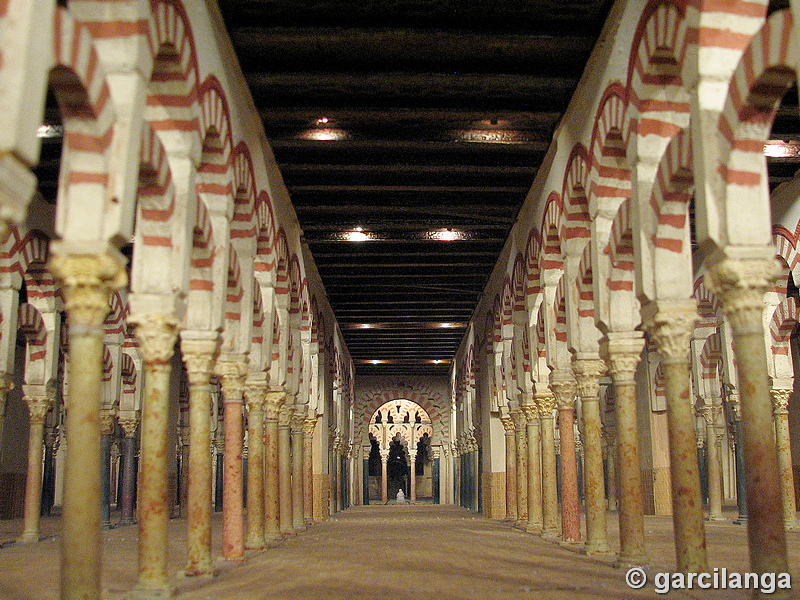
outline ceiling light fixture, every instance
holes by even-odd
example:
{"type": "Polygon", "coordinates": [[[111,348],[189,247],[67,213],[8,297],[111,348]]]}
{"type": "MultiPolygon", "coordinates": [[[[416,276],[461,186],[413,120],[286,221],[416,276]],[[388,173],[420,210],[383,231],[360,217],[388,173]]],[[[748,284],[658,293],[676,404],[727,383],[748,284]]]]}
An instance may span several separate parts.
{"type": "Polygon", "coordinates": [[[372,235],[368,232],[365,232],[362,227],[358,226],[351,230],[343,232],[342,238],[348,241],[355,242],[361,242],[366,241],[372,239],[372,235]]]}
{"type": "Polygon", "coordinates": [[[440,229],[432,230],[425,233],[424,236],[428,239],[442,241],[454,241],[466,239],[468,238],[468,234],[462,230],[449,228],[442,228],[440,229]]]}
{"type": "Polygon", "coordinates": [[[764,145],[764,156],[772,158],[788,158],[800,156],[800,141],[792,140],[788,141],[778,140],[768,140],[764,145]]]}

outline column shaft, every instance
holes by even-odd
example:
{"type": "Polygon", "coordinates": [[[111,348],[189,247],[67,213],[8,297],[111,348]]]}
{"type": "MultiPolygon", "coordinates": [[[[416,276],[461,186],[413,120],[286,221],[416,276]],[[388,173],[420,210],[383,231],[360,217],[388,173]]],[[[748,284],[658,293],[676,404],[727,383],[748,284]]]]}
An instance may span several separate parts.
{"type": "Polygon", "coordinates": [[[783,510],[784,522],[787,528],[796,526],[796,500],[795,495],[788,412],[787,408],[792,389],[772,389],[773,410],[779,472],[782,489],[783,510]]]}
{"type": "Polygon", "coordinates": [[[304,439],[302,427],[305,419],[304,415],[293,418],[291,430],[292,464],[292,522],[295,532],[299,532],[305,530],[304,503],[304,439]]]}
{"type": "Polygon", "coordinates": [[[528,521],[525,530],[532,532],[541,533],[543,525],[542,501],[541,459],[540,448],[540,425],[536,407],[526,407],[527,425],[528,472],[527,480],[528,486],[528,521]]]}
{"type": "Polygon", "coordinates": [[[290,441],[290,427],[289,423],[290,415],[289,409],[283,407],[281,411],[280,419],[278,423],[279,476],[279,529],[281,534],[294,534],[292,512],[292,494],[291,485],[292,467],[290,441]]]}
{"type": "MultiPolygon", "coordinates": [[[[212,535],[211,531],[212,491],[211,414],[211,393],[210,380],[192,382],[193,374],[190,370],[189,397],[189,454],[187,532],[188,558],[186,575],[206,575],[211,573],[212,567],[211,551],[212,535]]],[[[211,364],[206,372],[209,378],[211,364]]]]}
{"type": "Polygon", "coordinates": [[[576,456],[575,447],[574,424],[574,410],[571,406],[559,406],[559,424],[561,455],[562,529],[562,538],[564,542],[576,542],[581,539],[576,456]]]}
{"type": "Polygon", "coordinates": [[[590,555],[608,553],[606,513],[606,500],[604,486],[604,472],[602,456],[601,421],[598,396],[582,397],[582,412],[584,427],[583,435],[584,445],[584,480],[586,515],[586,553],[590,555]]]}
{"type": "Polygon", "coordinates": [[[722,482],[715,421],[716,413],[713,407],[707,407],[707,413],[704,417],[704,422],[706,430],[707,461],[708,483],[709,515],[710,520],[723,520],[722,509],[722,482]]]}
{"type": "Polygon", "coordinates": [[[517,508],[518,516],[516,525],[524,529],[527,525],[528,517],[528,485],[527,481],[528,471],[528,466],[527,437],[525,416],[520,412],[515,421],[516,468],[517,480],[516,484],[517,496],[517,508]]]}
{"type": "Polygon", "coordinates": [[[554,429],[554,423],[552,413],[554,402],[552,397],[539,398],[540,415],[540,431],[542,447],[542,470],[543,524],[542,535],[548,537],[556,537],[558,533],[558,507],[554,429]]]}
{"type": "Polygon", "coordinates": [[[285,395],[281,392],[268,392],[267,399],[265,425],[265,451],[264,514],[265,543],[271,543],[280,539],[279,513],[280,507],[278,443],[278,419],[279,405],[285,395]]]}
{"type": "Polygon", "coordinates": [[[134,522],[134,493],[136,476],[135,469],[135,449],[136,441],[134,437],[138,423],[134,420],[121,420],[120,424],[126,436],[122,440],[122,460],[121,505],[120,524],[129,524],[134,522]]]}
{"type": "Polygon", "coordinates": [[[27,475],[25,492],[23,533],[17,541],[24,542],[38,542],[42,485],[42,459],[44,432],[44,419],[51,403],[50,397],[44,396],[26,396],[24,399],[28,405],[30,429],[29,434],[27,475]]]}
{"type": "Polygon", "coordinates": [[[243,511],[242,416],[242,405],[241,398],[230,398],[226,397],[224,403],[224,414],[225,442],[223,456],[223,501],[222,556],[232,561],[243,557],[244,549],[243,529],[244,525],[243,511]]]}
{"type": "Polygon", "coordinates": [[[381,452],[381,463],[382,467],[381,476],[381,500],[384,504],[388,502],[388,449],[381,452]]]}
{"type": "Polygon", "coordinates": [[[505,428],[506,474],[506,520],[516,521],[518,512],[517,509],[517,499],[516,486],[517,482],[516,469],[516,446],[513,420],[509,417],[503,418],[503,424],[505,428]]]}
{"type": "Polygon", "coordinates": [[[245,544],[246,548],[263,548],[265,544],[264,535],[264,418],[264,404],[266,389],[266,383],[248,384],[245,391],[247,400],[248,416],[248,459],[247,482],[247,530],[245,544]]]}
{"type": "Polygon", "coordinates": [[[409,478],[410,476],[410,493],[409,500],[412,504],[416,502],[416,457],[412,456],[410,459],[409,478]]]}
{"type": "Polygon", "coordinates": [[[313,508],[314,495],[313,476],[313,434],[316,423],[316,419],[307,419],[304,424],[303,431],[304,473],[303,472],[304,486],[304,519],[307,524],[314,521],[313,508]]]}

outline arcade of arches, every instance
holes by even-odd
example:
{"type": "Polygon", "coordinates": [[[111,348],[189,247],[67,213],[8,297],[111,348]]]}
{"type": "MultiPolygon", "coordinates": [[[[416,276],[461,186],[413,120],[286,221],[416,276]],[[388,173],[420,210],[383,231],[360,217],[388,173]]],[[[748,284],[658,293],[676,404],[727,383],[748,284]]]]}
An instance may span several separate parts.
{"type": "Polygon", "coordinates": [[[796,391],[800,209],[797,177],[769,188],[764,147],[798,153],[797,140],[770,140],[771,126],[800,69],[800,0],[768,13],[768,1],[619,0],[549,150],[468,327],[447,378],[357,377],[244,81],[224,64],[231,54],[216,13],[204,4],[177,0],[54,1],[0,1],[0,220],[0,464],[2,517],[22,517],[18,543],[38,541],[41,510],[61,513],[61,598],[100,598],[103,522],[137,523],[139,554],[135,598],[168,598],[167,535],[170,516],[186,517],[186,575],[209,575],[216,552],[233,561],[353,505],[391,501],[400,486],[410,501],[456,504],[600,556],[609,550],[609,519],[619,520],[619,565],[648,562],[644,514],[672,515],[677,570],[697,573],[713,566],[713,548],[706,546],[707,519],[746,519],[750,566],[754,572],[789,572],[786,531],[796,527],[800,479],[800,406],[796,391]],[[57,98],[63,129],[59,185],[53,199],[38,190],[34,170],[50,143],[40,127],[48,96],[57,98]],[[213,511],[222,512],[221,546],[211,541],[213,511]]]}

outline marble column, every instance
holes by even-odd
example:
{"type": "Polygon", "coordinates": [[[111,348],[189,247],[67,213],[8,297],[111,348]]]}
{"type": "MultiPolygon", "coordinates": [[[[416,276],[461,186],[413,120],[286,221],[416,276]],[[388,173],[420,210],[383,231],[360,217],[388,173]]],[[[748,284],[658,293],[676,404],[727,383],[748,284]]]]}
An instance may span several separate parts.
{"type": "Polygon", "coordinates": [[[112,408],[105,406],[101,410],[100,422],[101,442],[101,526],[104,528],[110,528],[111,480],[111,448],[115,422],[114,412],[112,408]]]}
{"type": "Polygon", "coordinates": [[[291,419],[294,413],[294,407],[285,403],[280,409],[278,421],[279,485],[279,529],[281,534],[288,535],[294,535],[292,509],[292,470],[290,428],[291,419]]]}
{"type": "Polygon", "coordinates": [[[221,357],[216,361],[215,372],[220,383],[224,408],[224,419],[223,496],[222,555],[227,560],[242,560],[244,556],[243,469],[242,455],[243,447],[243,403],[244,383],[247,372],[247,363],[244,357],[221,357]]]}
{"type": "Polygon", "coordinates": [[[382,468],[381,473],[381,500],[384,504],[388,502],[388,464],[389,448],[384,449],[382,447],[379,451],[380,455],[382,468]]]}
{"type": "Polygon", "coordinates": [[[409,464],[410,462],[409,471],[410,486],[409,503],[416,503],[416,462],[417,450],[409,448],[409,464]]]}
{"type": "Polygon", "coordinates": [[[709,519],[713,521],[724,520],[722,512],[722,478],[717,441],[716,421],[721,411],[721,407],[713,404],[704,406],[702,413],[706,436],[707,458],[708,495],[709,507],[709,519]]]}
{"type": "Polygon", "coordinates": [[[745,524],[747,521],[747,503],[742,442],[741,407],[738,393],[732,390],[727,397],[727,401],[730,406],[733,419],[734,448],[735,458],[735,468],[737,495],[737,504],[738,514],[737,518],[734,522],[737,524],[745,524]]]}
{"type": "Polygon", "coordinates": [[[100,462],[99,414],[102,395],[102,367],[104,336],[103,323],[109,311],[109,298],[112,291],[124,287],[127,281],[123,258],[113,249],[107,254],[62,254],[54,247],[48,268],[60,283],[68,322],[69,348],[68,396],[66,400],[66,428],[73,443],[68,445],[65,461],[61,545],[61,575],[60,600],[96,600],[101,594],[100,462]]]}
{"type": "Polygon", "coordinates": [[[134,522],[135,487],[136,477],[135,466],[136,444],[135,436],[138,425],[138,420],[127,418],[118,421],[124,435],[122,442],[122,470],[120,520],[120,525],[130,524],[134,522]]]}
{"type": "Polygon", "coordinates": [[[542,483],[540,442],[540,426],[537,406],[531,394],[526,394],[522,405],[526,418],[527,450],[528,454],[527,463],[528,470],[527,479],[528,490],[527,497],[527,512],[528,518],[525,529],[529,532],[541,533],[543,525],[542,502],[542,483]]]}
{"type": "Polygon", "coordinates": [[[644,540],[644,522],[638,434],[637,403],[634,377],[644,343],[643,339],[638,332],[630,332],[629,337],[616,337],[604,340],[602,349],[610,370],[614,387],[617,439],[616,463],[618,470],[618,485],[617,492],[619,511],[620,552],[618,556],[618,563],[623,566],[644,565],[647,561],[644,540]]]}
{"type": "Polygon", "coordinates": [[[793,528],[797,526],[796,513],[796,503],[794,485],[792,457],[789,429],[788,408],[789,399],[792,393],[791,389],[772,388],[771,391],[779,470],[782,489],[783,511],[784,523],[787,528],[793,528]]]}
{"type": "Polygon", "coordinates": [[[7,394],[14,387],[12,375],[4,373],[0,373],[0,459],[2,459],[2,444],[4,428],[6,408],[7,394]]]}
{"type": "Polygon", "coordinates": [[[540,424],[542,481],[542,504],[543,520],[542,537],[555,539],[558,534],[558,507],[554,429],[553,411],[557,400],[552,394],[537,394],[536,399],[540,424]]]}
{"type": "Polygon", "coordinates": [[[313,509],[314,492],[313,479],[313,436],[317,421],[316,418],[307,418],[303,425],[303,436],[304,470],[303,476],[304,484],[304,517],[307,524],[314,522],[313,509]]]}
{"type": "Polygon", "coordinates": [[[561,517],[562,541],[567,544],[574,544],[581,540],[577,469],[574,428],[575,420],[575,401],[576,385],[571,373],[556,371],[551,373],[550,387],[557,400],[561,453],[561,517]]]}
{"type": "Polygon", "coordinates": [[[189,386],[189,432],[187,537],[188,559],[184,573],[188,576],[209,576],[212,572],[212,562],[211,553],[212,535],[211,531],[212,493],[211,413],[212,406],[211,391],[211,378],[219,344],[216,336],[205,339],[193,338],[184,333],[181,340],[181,353],[187,373],[189,386]]]}
{"type": "Polygon", "coordinates": [[[35,395],[27,390],[27,386],[23,386],[23,399],[28,406],[30,428],[29,432],[28,461],[25,493],[23,531],[17,541],[24,543],[36,542],[39,538],[39,529],[42,483],[42,460],[45,417],[52,403],[52,393],[41,393],[35,395]]]}
{"type": "Polygon", "coordinates": [[[515,430],[514,422],[509,414],[501,416],[501,421],[505,430],[505,454],[506,476],[506,512],[505,519],[516,522],[518,513],[517,508],[517,499],[516,486],[517,482],[516,471],[516,453],[515,430]]]}
{"type": "Polygon", "coordinates": [[[516,469],[517,479],[516,483],[517,497],[517,526],[524,529],[527,525],[528,519],[528,482],[527,484],[528,470],[527,433],[526,429],[527,421],[523,410],[519,409],[511,413],[515,428],[514,432],[516,452],[516,469]]]}
{"type": "Polygon", "coordinates": [[[168,494],[168,461],[173,455],[169,447],[169,395],[170,363],[177,337],[177,323],[170,317],[152,314],[132,316],[129,320],[135,327],[135,332],[144,365],[144,392],[141,422],[140,468],[138,494],[138,576],[134,598],[170,598],[172,593],[167,572],[167,529],[172,501],[168,494]]]}
{"type": "Polygon", "coordinates": [[[709,288],[720,299],[723,314],[728,318],[732,329],[733,347],[738,373],[738,389],[744,391],[741,396],[741,421],[748,510],[748,538],[751,569],[757,573],[785,573],[788,568],[785,528],[780,476],[772,415],[763,322],[764,295],[780,271],[780,266],[774,256],[774,248],[764,248],[764,258],[740,258],[736,256],[737,248],[729,248],[721,258],[707,268],[706,281],[709,288]]]}
{"type": "Polygon", "coordinates": [[[660,356],[665,388],[668,428],[673,525],[678,571],[698,573],[708,571],[703,506],[695,441],[695,431],[692,401],[690,363],[689,355],[691,339],[697,319],[696,303],[693,299],[687,301],[653,302],[643,308],[643,318],[646,329],[660,356]]]}
{"type": "Polygon", "coordinates": [[[307,409],[306,404],[302,404],[297,407],[290,424],[291,438],[292,472],[291,494],[292,498],[292,525],[295,532],[305,531],[304,500],[304,443],[303,428],[306,417],[307,409]]]}
{"type": "Polygon", "coordinates": [[[596,356],[592,358],[577,358],[573,360],[573,372],[576,379],[578,393],[581,398],[583,429],[584,455],[584,482],[586,525],[586,538],[585,551],[587,555],[600,555],[610,553],[607,536],[606,503],[604,484],[604,470],[602,454],[601,421],[599,394],[600,378],[606,371],[606,364],[596,356]]]}
{"type": "Polygon", "coordinates": [[[281,538],[279,519],[280,503],[279,464],[279,446],[278,442],[279,434],[278,420],[281,406],[285,399],[285,392],[277,390],[272,390],[267,392],[265,400],[265,418],[264,422],[265,434],[265,445],[264,460],[265,464],[264,499],[264,535],[265,543],[269,544],[274,543],[281,538]]]}
{"type": "Polygon", "coordinates": [[[617,443],[616,426],[607,426],[603,428],[604,433],[607,471],[606,475],[607,487],[607,504],[609,510],[618,510],[617,477],[616,455],[617,447],[617,443]]]}
{"type": "Polygon", "coordinates": [[[247,406],[248,446],[247,493],[247,528],[245,542],[245,547],[249,549],[260,549],[265,546],[264,529],[264,409],[267,388],[265,381],[246,382],[244,392],[247,406]]]}

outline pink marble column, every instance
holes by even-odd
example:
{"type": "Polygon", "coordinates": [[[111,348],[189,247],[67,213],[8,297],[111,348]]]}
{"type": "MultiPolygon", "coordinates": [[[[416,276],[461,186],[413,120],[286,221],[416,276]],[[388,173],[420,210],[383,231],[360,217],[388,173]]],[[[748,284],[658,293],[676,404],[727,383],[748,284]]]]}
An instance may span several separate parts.
{"type": "Polygon", "coordinates": [[[245,543],[246,548],[253,549],[259,549],[265,547],[264,528],[264,410],[266,391],[266,381],[253,381],[246,384],[245,393],[248,415],[248,464],[247,487],[247,529],[245,543]]]}
{"type": "Polygon", "coordinates": [[[224,406],[223,497],[222,554],[226,560],[242,560],[244,555],[243,473],[242,455],[243,443],[243,400],[244,382],[247,372],[247,361],[242,357],[221,357],[217,361],[215,371],[220,382],[224,406]]]}
{"type": "Polygon", "coordinates": [[[738,389],[742,390],[741,399],[741,419],[748,518],[747,522],[751,569],[757,573],[787,573],[788,565],[781,485],[775,441],[763,324],[764,295],[780,272],[780,266],[774,258],[774,247],[764,248],[762,257],[753,257],[757,249],[726,248],[706,270],[706,283],[721,301],[723,313],[730,321],[738,375],[738,389]]]}
{"type": "Polygon", "coordinates": [[[45,418],[52,402],[52,391],[48,394],[43,386],[35,386],[43,388],[36,394],[25,388],[34,386],[23,386],[24,395],[23,399],[28,406],[30,426],[29,430],[28,461],[24,508],[24,521],[23,532],[17,541],[24,543],[36,542],[39,538],[39,529],[42,483],[42,461],[44,426],[45,418]]]}
{"type": "Polygon", "coordinates": [[[309,418],[304,421],[303,430],[304,460],[304,471],[303,475],[304,481],[304,517],[307,524],[314,521],[313,512],[313,501],[314,497],[313,480],[313,436],[317,420],[316,418],[309,418]]]}
{"type": "Polygon", "coordinates": [[[53,253],[48,268],[60,283],[68,322],[70,367],[68,374],[68,389],[66,427],[71,439],[81,442],[68,444],[65,461],[61,546],[61,575],[60,594],[62,600],[97,600],[101,594],[101,506],[100,483],[101,477],[99,416],[102,393],[102,367],[104,336],[103,322],[109,311],[109,298],[112,291],[124,287],[127,281],[123,257],[114,251],[104,254],[68,254],[67,242],[61,242],[61,247],[51,246],[53,253]]]}
{"type": "Polygon", "coordinates": [[[169,445],[169,383],[172,357],[177,336],[177,324],[171,317],[151,314],[133,316],[129,320],[135,327],[135,332],[144,365],[144,395],[142,407],[141,430],[140,467],[138,493],[138,548],[139,564],[137,585],[133,596],[137,598],[168,598],[172,596],[167,569],[167,529],[171,505],[168,495],[168,461],[173,455],[169,445]]]}
{"type": "Polygon", "coordinates": [[[514,422],[509,414],[501,416],[501,421],[505,430],[505,453],[506,475],[506,520],[516,521],[518,512],[517,509],[517,498],[516,485],[517,481],[516,470],[516,451],[515,428],[514,422]]]}
{"type": "Polygon", "coordinates": [[[278,443],[279,433],[278,419],[281,406],[285,399],[285,395],[283,391],[272,390],[267,392],[265,403],[265,456],[264,517],[265,541],[268,545],[281,539],[279,520],[280,502],[279,471],[279,447],[278,443]]]}
{"type": "Polygon", "coordinates": [[[614,389],[617,433],[618,498],[619,508],[620,552],[618,556],[618,563],[623,566],[644,565],[647,561],[644,540],[644,525],[641,474],[639,455],[637,410],[635,382],[635,373],[645,341],[639,332],[631,332],[627,334],[617,334],[611,339],[604,340],[602,349],[611,372],[614,389]]]}
{"type": "Polygon", "coordinates": [[[292,508],[292,464],[291,455],[290,424],[294,409],[292,405],[286,404],[281,407],[278,422],[279,479],[279,525],[280,533],[286,535],[294,535],[292,508]]]}
{"type": "Polygon", "coordinates": [[[212,542],[211,524],[212,490],[211,420],[211,377],[219,343],[216,335],[203,339],[191,338],[188,333],[183,333],[181,343],[181,351],[189,382],[189,431],[187,539],[188,549],[188,561],[184,573],[188,576],[209,576],[212,572],[211,546],[212,542]]]}
{"type": "Polygon", "coordinates": [[[561,457],[561,490],[562,498],[561,507],[562,541],[568,544],[574,544],[581,540],[576,458],[574,428],[574,403],[576,388],[576,384],[572,377],[563,372],[553,372],[551,376],[550,387],[556,397],[559,417],[558,421],[560,437],[561,457]]]}

